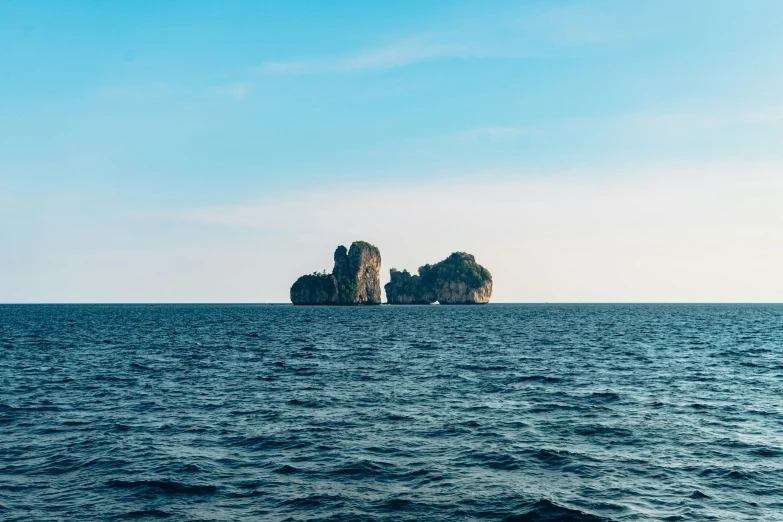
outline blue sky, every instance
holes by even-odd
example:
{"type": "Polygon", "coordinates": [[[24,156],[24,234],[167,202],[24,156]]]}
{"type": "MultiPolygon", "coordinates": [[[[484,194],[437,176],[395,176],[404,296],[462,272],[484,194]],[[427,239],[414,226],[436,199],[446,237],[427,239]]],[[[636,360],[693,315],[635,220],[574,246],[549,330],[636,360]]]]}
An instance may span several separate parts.
{"type": "Polygon", "coordinates": [[[783,281],[773,270],[783,252],[783,226],[775,211],[780,191],[783,132],[783,4],[773,1],[290,2],[29,2],[0,0],[0,302],[143,301],[286,301],[288,287],[298,274],[327,267],[335,245],[363,238],[381,247],[385,267],[413,268],[468,249],[496,275],[496,301],[644,301],[781,300],[783,281]],[[654,238],[634,247],[639,237],[654,238]]]}

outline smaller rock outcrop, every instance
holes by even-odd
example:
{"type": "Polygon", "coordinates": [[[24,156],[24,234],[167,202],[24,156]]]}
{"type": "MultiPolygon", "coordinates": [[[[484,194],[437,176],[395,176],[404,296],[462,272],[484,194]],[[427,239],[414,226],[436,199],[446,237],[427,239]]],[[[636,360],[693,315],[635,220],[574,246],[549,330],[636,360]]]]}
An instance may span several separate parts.
{"type": "Polygon", "coordinates": [[[290,296],[292,303],[299,305],[360,305],[381,303],[380,271],[381,259],[378,248],[364,241],[355,241],[349,249],[341,245],[334,252],[334,266],[331,274],[324,272],[301,276],[291,287],[290,296]]]}
{"type": "Polygon", "coordinates": [[[430,304],[436,301],[442,304],[484,304],[490,301],[492,290],[492,276],[488,270],[476,262],[474,256],[463,252],[455,252],[444,260],[434,265],[424,265],[418,269],[418,275],[412,275],[405,271],[391,270],[391,281],[385,285],[388,304],[430,304]]]}
{"type": "Polygon", "coordinates": [[[436,300],[434,292],[430,289],[421,284],[421,277],[418,275],[411,275],[407,270],[399,271],[393,267],[390,272],[391,281],[384,286],[386,293],[388,304],[430,304],[436,300]]]}
{"type": "Polygon", "coordinates": [[[330,274],[313,272],[313,274],[301,276],[292,286],[290,290],[290,295],[291,301],[295,304],[307,305],[328,304],[337,304],[338,298],[338,288],[337,281],[334,275],[330,274]]]}

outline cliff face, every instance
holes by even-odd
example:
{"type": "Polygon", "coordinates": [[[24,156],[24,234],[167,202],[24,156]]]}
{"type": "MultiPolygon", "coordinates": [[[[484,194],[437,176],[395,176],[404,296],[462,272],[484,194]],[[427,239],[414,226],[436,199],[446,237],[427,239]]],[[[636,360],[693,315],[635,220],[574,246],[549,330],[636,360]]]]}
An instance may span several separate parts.
{"type": "Polygon", "coordinates": [[[470,287],[465,281],[444,281],[440,286],[436,288],[437,301],[441,304],[484,304],[488,303],[491,297],[492,289],[492,280],[482,282],[480,287],[470,287]]]}
{"type": "Polygon", "coordinates": [[[348,277],[343,279],[338,278],[338,283],[344,284],[349,288],[345,293],[341,292],[341,297],[345,299],[346,304],[381,304],[381,292],[380,279],[381,257],[378,248],[364,241],[356,241],[351,246],[347,256],[349,271],[348,277]]]}
{"type": "Polygon", "coordinates": [[[300,277],[293,285],[290,292],[291,301],[295,304],[310,305],[360,305],[381,303],[380,272],[381,259],[379,250],[375,246],[363,241],[355,241],[349,250],[340,245],[334,252],[334,267],[331,274],[317,273],[300,277]]]}
{"type": "Polygon", "coordinates": [[[425,265],[419,268],[419,274],[412,276],[406,271],[400,272],[395,269],[391,269],[391,281],[385,285],[388,304],[429,304],[437,301],[442,304],[484,304],[489,302],[492,291],[492,280],[490,272],[476,262],[474,256],[463,252],[455,252],[446,259],[434,265],[425,265]]]}

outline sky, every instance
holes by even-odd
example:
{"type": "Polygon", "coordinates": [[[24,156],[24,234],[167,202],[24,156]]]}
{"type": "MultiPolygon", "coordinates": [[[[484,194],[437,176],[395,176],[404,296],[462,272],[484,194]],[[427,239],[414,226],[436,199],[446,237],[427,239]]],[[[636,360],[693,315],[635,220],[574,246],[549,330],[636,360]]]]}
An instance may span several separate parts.
{"type": "Polygon", "coordinates": [[[113,2],[0,0],[0,302],[287,302],[290,285],[299,275],[331,268],[334,247],[365,239],[381,248],[384,284],[392,267],[411,270],[467,250],[494,274],[493,302],[782,302],[783,288],[783,3],[775,0],[535,1],[199,1],[113,2]]]}

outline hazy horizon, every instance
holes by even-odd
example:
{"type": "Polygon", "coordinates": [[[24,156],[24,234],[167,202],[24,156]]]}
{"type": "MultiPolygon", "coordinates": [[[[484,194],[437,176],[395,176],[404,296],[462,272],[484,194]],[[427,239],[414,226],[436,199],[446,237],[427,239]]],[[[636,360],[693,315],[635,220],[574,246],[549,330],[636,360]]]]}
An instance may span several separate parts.
{"type": "Polygon", "coordinates": [[[383,285],[391,268],[413,270],[459,251],[469,252],[494,275],[492,303],[774,303],[783,300],[783,71],[783,38],[778,27],[783,4],[769,0],[746,5],[727,1],[661,2],[401,2],[367,5],[347,3],[159,2],[154,4],[46,3],[2,2],[0,11],[0,183],[0,303],[284,303],[297,276],[331,268],[334,248],[362,239],[380,247],[383,285]]]}

